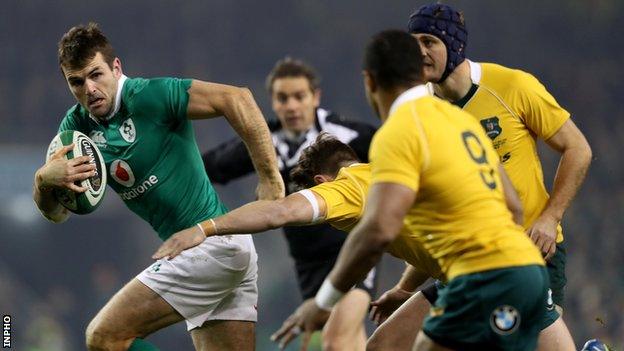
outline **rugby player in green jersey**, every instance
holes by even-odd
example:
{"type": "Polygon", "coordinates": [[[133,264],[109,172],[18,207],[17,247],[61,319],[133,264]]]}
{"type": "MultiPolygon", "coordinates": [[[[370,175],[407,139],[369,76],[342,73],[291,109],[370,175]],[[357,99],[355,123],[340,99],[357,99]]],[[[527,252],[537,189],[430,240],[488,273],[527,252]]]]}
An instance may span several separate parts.
{"type": "MultiPolygon", "coordinates": [[[[204,220],[224,214],[227,210],[218,197],[205,172],[190,120],[224,116],[246,145],[259,177],[258,196],[267,200],[283,197],[284,189],[267,125],[249,90],[191,79],[163,78],[152,79],[130,78],[123,75],[121,64],[108,40],[95,24],[71,28],[59,42],[59,63],[70,90],[79,103],[68,110],[60,125],[59,131],[78,130],[91,137],[98,146],[105,160],[111,186],[131,210],[149,223],[163,240],[174,233],[204,220]]],[[[104,306],[87,327],[86,338],[88,350],[156,350],[153,346],[140,339],[166,326],[185,320],[197,350],[254,350],[257,292],[257,256],[250,236],[214,237],[173,260],[159,260],[146,269],[124,287],[104,306]]],[[[53,188],[66,188],[78,192],[86,191],[73,182],[92,176],[94,169],[85,157],[66,161],[63,156],[71,149],[65,146],[35,173],[34,200],[45,217],[56,223],[63,222],[69,215],[51,193],[53,188]]]]}

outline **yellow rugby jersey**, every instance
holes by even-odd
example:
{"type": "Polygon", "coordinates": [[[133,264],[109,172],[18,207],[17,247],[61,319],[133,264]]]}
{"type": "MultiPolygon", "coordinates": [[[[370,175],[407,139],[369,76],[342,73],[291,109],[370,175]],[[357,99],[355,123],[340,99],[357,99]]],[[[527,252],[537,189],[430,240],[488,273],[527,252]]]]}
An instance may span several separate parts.
{"type": "Polygon", "coordinates": [[[448,280],[457,276],[493,269],[535,264],[544,265],[541,254],[522,229],[513,222],[511,211],[507,209],[498,170],[499,160],[483,129],[475,119],[456,107],[430,95],[425,86],[418,86],[406,91],[393,103],[389,117],[374,137],[370,151],[372,184],[387,182],[404,185],[417,192],[416,200],[404,219],[405,225],[413,240],[419,241],[438,263],[448,280]]]}
{"type": "MultiPolygon", "coordinates": [[[[503,165],[522,201],[524,212],[524,226],[527,230],[542,212],[549,198],[544,182],[542,169],[536,146],[536,137],[546,140],[553,136],[570,117],[569,113],[559,105],[553,97],[535,77],[523,71],[511,69],[495,64],[469,62],[472,82],[478,87],[458,104],[465,110],[477,118],[493,143],[503,165]]],[[[557,242],[564,241],[560,224],[558,228],[557,242]]]]}
{"type": "MultiPolygon", "coordinates": [[[[326,204],[326,209],[325,221],[337,229],[347,232],[350,232],[360,219],[363,213],[366,198],[371,181],[371,172],[369,164],[357,163],[347,167],[341,168],[334,181],[323,183],[309,189],[322,197],[326,204]]],[[[435,278],[442,278],[439,266],[417,241],[411,240],[411,235],[404,229],[388,248],[388,252],[395,256],[428,273],[435,278]]]]}

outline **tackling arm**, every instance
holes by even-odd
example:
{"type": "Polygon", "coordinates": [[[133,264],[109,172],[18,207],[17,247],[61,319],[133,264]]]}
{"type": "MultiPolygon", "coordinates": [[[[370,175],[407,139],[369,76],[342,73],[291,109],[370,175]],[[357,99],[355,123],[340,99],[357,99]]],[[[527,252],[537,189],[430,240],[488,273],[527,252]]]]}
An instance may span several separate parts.
{"type": "Polygon", "coordinates": [[[282,178],[277,167],[277,162],[270,133],[264,118],[251,93],[248,89],[194,80],[189,90],[189,101],[187,111],[188,117],[192,119],[207,118],[223,115],[245,144],[259,177],[258,195],[260,199],[276,199],[284,196],[284,186],[282,178]]]}
{"type": "MultiPolygon", "coordinates": [[[[294,193],[283,199],[268,201],[257,201],[249,203],[226,214],[214,219],[214,227],[210,221],[205,221],[200,224],[204,230],[206,236],[217,235],[225,235],[247,233],[256,233],[278,228],[288,225],[304,225],[313,224],[313,207],[308,199],[299,193],[294,193]]],[[[318,218],[324,218],[326,211],[326,204],[324,199],[312,191],[318,204],[318,218]]]]}
{"type": "MultiPolygon", "coordinates": [[[[294,193],[285,198],[271,201],[262,200],[249,203],[222,216],[199,223],[195,226],[183,230],[174,234],[162,244],[151,258],[158,259],[165,257],[172,258],[176,256],[182,251],[201,244],[207,236],[256,233],[288,225],[295,225],[312,224],[314,209],[309,200],[299,193],[294,193]]],[[[318,218],[324,218],[326,213],[326,204],[323,198],[313,193],[318,204],[318,218]]]]}

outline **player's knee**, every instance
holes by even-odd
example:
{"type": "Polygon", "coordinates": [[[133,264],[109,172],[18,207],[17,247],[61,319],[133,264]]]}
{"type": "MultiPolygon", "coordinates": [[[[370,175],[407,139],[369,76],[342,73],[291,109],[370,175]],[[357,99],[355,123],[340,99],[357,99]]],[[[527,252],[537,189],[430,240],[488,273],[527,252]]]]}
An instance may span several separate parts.
{"type": "Polygon", "coordinates": [[[100,324],[96,320],[92,320],[88,326],[85,333],[87,350],[92,351],[112,351],[125,350],[127,349],[126,342],[108,331],[100,324]]]}

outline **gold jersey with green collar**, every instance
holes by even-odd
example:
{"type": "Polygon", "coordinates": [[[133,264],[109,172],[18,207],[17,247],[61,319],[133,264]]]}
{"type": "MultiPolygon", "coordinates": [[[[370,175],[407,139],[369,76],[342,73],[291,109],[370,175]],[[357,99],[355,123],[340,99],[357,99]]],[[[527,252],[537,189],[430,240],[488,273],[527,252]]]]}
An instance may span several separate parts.
{"type": "MultiPolygon", "coordinates": [[[[469,61],[473,87],[467,96],[456,104],[477,118],[491,140],[505,169],[521,199],[524,211],[524,228],[529,228],[542,212],[549,198],[544,182],[541,164],[537,153],[536,138],[547,140],[553,136],[570,117],[569,113],[559,105],[553,97],[535,77],[525,72],[490,63],[477,63],[469,61]]],[[[559,224],[557,239],[558,243],[563,241],[562,229],[559,224]]]]}
{"type": "MultiPolygon", "coordinates": [[[[309,189],[325,200],[326,207],[325,222],[339,230],[346,232],[350,232],[362,217],[367,194],[371,183],[371,173],[370,164],[362,163],[356,163],[340,169],[335,180],[317,185],[309,189]]],[[[388,247],[388,252],[427,273],[432,277],[442,279],[442,275],[436,261],[427,253],[419,242],[412,239],[405,226],[399,235],[388,247]]]]}
{"type": "Polygon", "coordinates": [[[480,124],[466,112],[430,94],[427,87],[421,85],[408,90],[399,96],[393,104],[388,119],[374,137],[370,153],[372,180],[371,184],[390,183],[403,185],[417,193],[414,203],[407,213],[404,222],[413,240],[418,240],[437,262],[448,281],[461,275],[501,268],[516,267],[536,264],[543,266],[544,262],[538,250],[521,228],[513,222],[512,216],[506,205],[498,169],[499,159],[480,124]]]}

